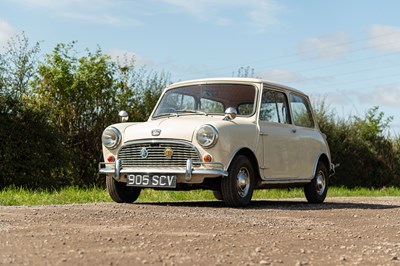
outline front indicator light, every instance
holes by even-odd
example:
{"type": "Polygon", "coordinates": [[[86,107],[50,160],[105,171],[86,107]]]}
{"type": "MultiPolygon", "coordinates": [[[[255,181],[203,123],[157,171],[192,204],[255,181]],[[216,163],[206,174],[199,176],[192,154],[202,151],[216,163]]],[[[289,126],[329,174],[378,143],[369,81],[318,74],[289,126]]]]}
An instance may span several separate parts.
{"type": "Polygon", "coordinates": [[[205,156],[204,154],[203,161],[203,162],[210,163],[212,160],[212,156],[210,154],[206,154],[205,156]]]}
{"type": "Polygon", "coordinates": [[[107,162],[111,163],[114,162],[115,162],[115,158],[114,155],[108,155],[107,158],[107,162]]]}

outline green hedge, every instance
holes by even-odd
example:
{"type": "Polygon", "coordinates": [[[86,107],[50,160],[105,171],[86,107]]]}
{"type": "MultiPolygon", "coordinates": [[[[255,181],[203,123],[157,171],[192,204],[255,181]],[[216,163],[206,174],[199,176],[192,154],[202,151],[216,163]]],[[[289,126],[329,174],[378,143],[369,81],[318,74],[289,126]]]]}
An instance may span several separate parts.
{"type": "Polygon", "coordinates": [[[385,118],[384,113],[379,111],[379,107],[373,107],[366,113],[364,117],[350,117],[346,120],[335,116],[334,110],[327,110],[324,104],[320,104],[317,109],[317,114],[321,131],[325,133],[331,150],[332,160],[334,163],[339,165],[336,170],[336,174],[331,180],[331,185],[344,186],[350,188],[359,187],[378,188],[392,186],[400,186],[400,159],[399,142],[398,137],[389,137],[388,131],[391,118],[385,118]]]}

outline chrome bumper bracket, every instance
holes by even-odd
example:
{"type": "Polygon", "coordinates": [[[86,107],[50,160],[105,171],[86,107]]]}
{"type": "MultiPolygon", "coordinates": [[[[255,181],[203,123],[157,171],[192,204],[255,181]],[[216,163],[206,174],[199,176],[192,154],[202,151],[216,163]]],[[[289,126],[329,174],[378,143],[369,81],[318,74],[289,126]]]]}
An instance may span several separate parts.
{"type": "Polygon", "coordinates": [[[191,159],[188,159],[186,162],[185,178],[186,181],[190,181],[192,178],[192,173],[193,163],[191,159]]]}

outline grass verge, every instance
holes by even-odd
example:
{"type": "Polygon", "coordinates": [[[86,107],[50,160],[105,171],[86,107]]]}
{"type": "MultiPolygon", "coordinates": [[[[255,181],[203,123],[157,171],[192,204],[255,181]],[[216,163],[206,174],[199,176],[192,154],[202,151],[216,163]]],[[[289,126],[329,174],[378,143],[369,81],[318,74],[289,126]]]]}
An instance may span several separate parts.
{"type": "Polygon", "coordinates": [[[94,203],[111,201],[107,192],[105,189],[95,187],[89,188],[68,187],[60,190],[34,190],[19,188],[9,187],[0,191],[0,205],[6,206],[27,205],[41,205],[64,204],[94,203]]]}
{"type": "MultiPolygon", "coordinates": [[[[69,187],[58,190],[33,190],[9,187],[0,191],[0,205],[5,206],[30,205],[76,204],[106,202],[112,202],[106,190],[102,188],[92,187],[94,188],[85,188],[69,187]]],[[[215,200],[211,191],[198,190],[194,191],[157,191],[150,189],[144,189],[137,202],[160,202],[181,201],[204,200],[215,200]]],[[[328,197],[372,197],[395,196],[400,196],[400,188],[391,187],[378,189],[359,188],[351,189],[336,187],[331,187],[328,193],[328,197]]],[[[295,198],[304,198],[303,189],[297,188],[295,189],[280,189],[258,190],[254,192],[253,199],[272,199],[295,198]]]]}

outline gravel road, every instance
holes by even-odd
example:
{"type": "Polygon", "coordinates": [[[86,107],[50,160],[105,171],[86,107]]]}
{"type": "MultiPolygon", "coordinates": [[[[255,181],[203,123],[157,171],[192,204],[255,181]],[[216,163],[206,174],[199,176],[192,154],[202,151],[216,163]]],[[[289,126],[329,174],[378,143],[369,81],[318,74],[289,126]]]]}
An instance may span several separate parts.
{"type": "Polygon", "coordinates": [[[227,208],[219,201],[196,202],[127,204],[102,203],[98,204],[39,206],[0,207],[0,265],[139,265],[143,264],[154,265],[315,265],[400,265],[400,197],[384,197],[380,198],[328,198],[324,204],[312,205],[306,203],[304,199],[254,201],[247,209],[237,209],[227,208]]]}

